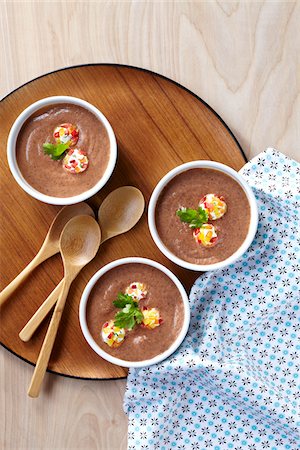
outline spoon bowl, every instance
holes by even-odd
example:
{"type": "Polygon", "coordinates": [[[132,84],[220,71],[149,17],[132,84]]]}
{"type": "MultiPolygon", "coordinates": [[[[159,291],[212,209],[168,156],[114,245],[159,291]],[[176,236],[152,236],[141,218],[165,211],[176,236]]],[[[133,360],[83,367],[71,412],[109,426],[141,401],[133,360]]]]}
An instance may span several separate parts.
{"type": "Polygon", "coordinates": [[[89,216],[77,216],[69,221],[63,231],[60,242],[60,250],[64,264],[65,272],[80,270],[85,265],[95,256],[100,244],[101,236],[99,226],[96,221],[89,216]]]}
{"type": "Polygon", "coordinates": [[[143,213],[145,205],[145,201],[142,192],[138,189],[132,186],[123,186],[111,192],[102,203],[98,212],[98,220],[101,228],[102,236],[101,243],[113,237],[128,231],[138,222],[143,213]]]}

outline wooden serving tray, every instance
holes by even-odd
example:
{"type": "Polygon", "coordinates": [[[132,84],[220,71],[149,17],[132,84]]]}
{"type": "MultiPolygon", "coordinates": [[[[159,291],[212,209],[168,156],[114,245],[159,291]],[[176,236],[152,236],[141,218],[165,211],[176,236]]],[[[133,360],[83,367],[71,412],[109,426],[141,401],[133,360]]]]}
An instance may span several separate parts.
{"type": "MultiPolygon", "coordinates": [[[[246,162],[239,145],[228,128],[212,109],[193,93],[168,79],[148,71],[120,65],[101,64],[69,68],[45,75],[22,86],[3,99],[0,105],[1,193],[1,213],[2,218],[0,251],[1,257],[1,290],[27,265],[37,252],[59,207],[43,204],[27,195],[14,180],[8,168],[6,157],[6,143],[10,128],[19,113],[30,104],[44,97],[55,95],[67,95],[76,96],[91,102],[105,114],[114,129],[118,143],[118,162],[110,180],[101,192],[88,201],[96,212],[103,198],[112,190],[123,185],[133,185],[141,189],[148,205],[150,195],[160,178],[176,166],[188,161],[200,159],[212,159],[229,165],[237,170],[246,162]]],[[[96,379],[121,378],[127,376],[127,370],[108,363],[93,352],[85,341],[80,329],[78,317],[78,306],[83,289],[90,278],[100,267],[117,258],[129,256],[141,256],[154,259],[169,267],[181,280],[189,291],[198,274],[180,268],[166,259],[156,247],[149,233],[146,210],[139,224],[128,233],[108,241],[102,245],[97,256],[79,275],[71,288],[49,365],[50,371],[68,376],[96,379]]],[[[0,338],[2,345],[28,362],[35,363],[50,319],[45,321],[30,342],[24,344],[17,334],[64,275],[60,256],[56,255],[36,269],[22,286],[2,307],[0,338]]]]}

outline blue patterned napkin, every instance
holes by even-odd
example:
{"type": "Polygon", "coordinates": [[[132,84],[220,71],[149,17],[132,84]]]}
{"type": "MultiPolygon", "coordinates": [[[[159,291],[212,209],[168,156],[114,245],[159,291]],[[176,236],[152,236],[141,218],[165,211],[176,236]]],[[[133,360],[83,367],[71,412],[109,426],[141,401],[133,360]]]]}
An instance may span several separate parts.
{"type": "Polygon", "coordinates": [[[300,165],[272,149],[268,149],[244,166],[241,172],[253,189],[257,199],[259,211],[259,225],[255,239],[247,252],[239,261],[222,270],[207,273],[198,279],[192,289],[190,297],[191,313],[191,323],[187,337],[177,352],[161,364],[141,369],[130,370],[124,407],[129,419],[128,449],[147,449],[221,450],[228,449],[270,450],[287,449],[294,450],[300,448],[300,282],[299,238],[300,188],[300,165]]]}

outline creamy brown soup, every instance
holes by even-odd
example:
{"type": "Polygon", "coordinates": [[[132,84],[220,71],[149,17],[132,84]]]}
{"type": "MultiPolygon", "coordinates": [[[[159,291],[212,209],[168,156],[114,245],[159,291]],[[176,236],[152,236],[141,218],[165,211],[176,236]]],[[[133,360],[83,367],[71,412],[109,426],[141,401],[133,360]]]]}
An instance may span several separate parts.
{"type": "Polygon", "coordinates": [[[250,206],[244,191],[236,181],[222,172],[212,169],[194,168],[181,173],[174,177],[163,190],[157,201],[155,220],[158,234],[165,245],[173,254],[185,261],[196,264],[213,264],[225,260],[239,248],[245,239],[248,232],[250,220],[250,206]],[[197,209],[200,199],[210,193],[224,197],[227,207],[226,215],[217,220],[209,221],[216,229],[219,238],[215,246],[207,247],[197,243],[188,224],[181,222],[180,218],[176,215],[176,211],[182,207],[197,209]]]}
{"type": "Polygon", "coordinates": [[[93,113],[78,105],[64,103],[47,107],[38,111],[25,122],[19,133],[16,145],[16,151],[17,163],[24,178],[33,188],[46,195],[57,197],[66,197],[78,195],[92,188],[102,177],[108,164],[110,151],[109,137],[103,124],[93,113]],[[79,132],[79,138],[75,147],[86,152],[88,157],[89,163],[88,167],[84,172],[77,174],[68,173],[63,167],[62,160],[54,161],[49,156],[44,154],[43,147],[44,142],[56,143],[53,134],[55,127],[65,123],[70,123],[78,126],[79,132]]]}
{"type": "Polygon", "coordinates": [[[87,305],[87,326],[95,342],[106,352],[115,357],[128,361],[141,361],[149,359],[166,351],[176,339],[183,326],[184,316],[184,308],[181,295],[175,284],[161,271],[153,267],[139,263],[131,263],[114,268],[102,276],[96,284],[91,293],[87,305]],[[109,347],[103,340],[101,334],[102,324],[114,318],[116,313],[121,310],[112,305],[119,292],[125,292],[126,287],[133,282],[140,282],[145,284],[148,292],[146,298],[139,301],[139,308],[145,306],[150,308],[154,307],[159,309],[163,322],[160,326],[151,330],[138,325],[132,330],[128,332],[122,344],[118,348],[109,347]]]}

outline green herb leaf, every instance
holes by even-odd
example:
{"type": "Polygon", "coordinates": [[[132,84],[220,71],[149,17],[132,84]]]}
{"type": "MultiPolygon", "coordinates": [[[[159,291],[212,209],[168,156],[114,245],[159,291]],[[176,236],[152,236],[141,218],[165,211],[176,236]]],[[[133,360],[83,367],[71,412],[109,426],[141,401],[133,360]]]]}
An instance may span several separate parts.
{"type": "Polygon", "coordinates": [[[124,328],[129,330],[133,329],[136,324],[140,324],[143,319],[143,315],[141,311],[138,306],[137,302],[133,300],[132,296],[127,294],[119,293],[117,299],[112,303],[118,308],[122,308],[122,311],[118,312],[115,316],[115,325],[121,328],[124,328]]]}
{"type": "Polygon", "coordinates": [[[189,208],[182,208],[176,211],[176,215],[179,217],[182,222],[189,223],[190,228],[199,228],[205,223],[207,223],[208,219],[208,214],[203,208],[199,207],[197,210],[189,208]]]}
{"type": "Polygon", "coordinates": [[[133,305],[127,304],[123,310],[117,313],[115,317],[115,325],[121,328],[124,328],[129,330],[133,329],[136,324],[137,323],[141,323],[143,319],[143,315],[140,309],[137,307],[133,305]]]}
{"type": "Polygon", "coordinates": [[[138,324],[139,324],[143,321],[144,317],[140,309],[138,309],[135,314],[135,319],[138,324]]]}
{"type": "Polygon", "coordinates": [[[115,317],[115,325],[121,328],[124,328],[130,330],[134,327],[135,324],[135,320],[133,316],[125,313],[121,312],[118,312],[115,317]]]}
{"type": "Polygon", "coordinates": [[[65,152],[69,147],[70,146],[70,142],[68,142],[64,144],[63,143],[59,144],[54,144],[46,142],[46,143],[43,144],[43,149],[45,154],[49,155],[53,160],[58,160],[62,158],[65,152]]]}
{"type": "Polygon", "coordinates": [[[129,294],[124,294],[120,292],[117,297],[117,300],[113,301],[114,306],[115,306],[118,308],[124,308],[127,304],[136,306],[137,308],[138,304],[137,302],[133,300],[132,296],[128,295],[129,294]]]}

